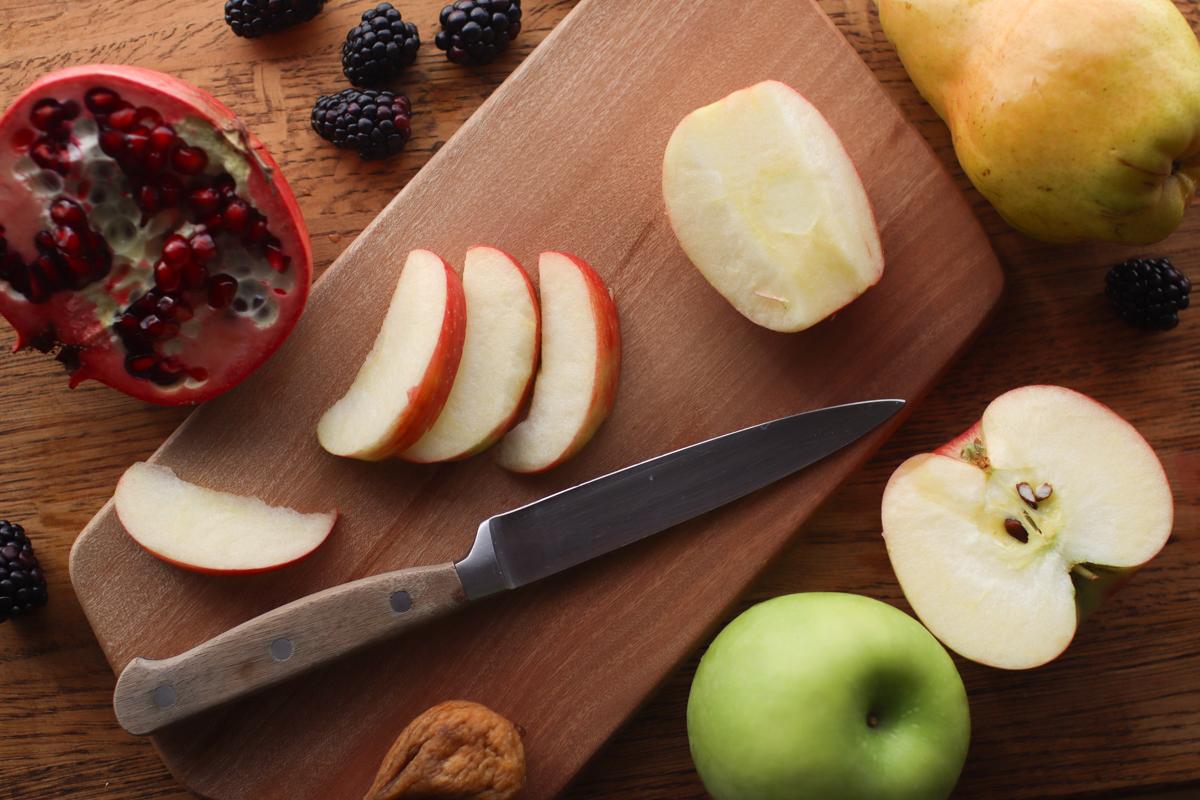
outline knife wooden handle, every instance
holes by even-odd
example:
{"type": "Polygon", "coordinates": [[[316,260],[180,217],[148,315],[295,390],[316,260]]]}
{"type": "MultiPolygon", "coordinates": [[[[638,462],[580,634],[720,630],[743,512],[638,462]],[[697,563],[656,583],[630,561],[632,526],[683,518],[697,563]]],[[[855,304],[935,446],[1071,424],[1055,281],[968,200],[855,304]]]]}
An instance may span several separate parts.
{"type": "Polygon", "coordinates": [[[113,704],[118,722],[131,734],[144,735],[218,705],[275,684],[369,644],[421,625],[465,605],[467,600],[453,563],[381,574],[326,589],[255,617],[177,656],[161,660],[133,659],[122,672],[115,687],[113,704]]]}

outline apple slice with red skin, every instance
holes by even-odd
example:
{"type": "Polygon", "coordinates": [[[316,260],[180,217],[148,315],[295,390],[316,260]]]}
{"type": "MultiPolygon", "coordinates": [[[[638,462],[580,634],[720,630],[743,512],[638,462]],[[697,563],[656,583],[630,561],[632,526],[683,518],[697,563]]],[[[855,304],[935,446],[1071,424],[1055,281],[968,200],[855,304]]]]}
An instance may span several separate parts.
{"type": "Polygon", "coordinates": [[[617,309],[610,294],[599,275],[581,258],[560,252],[546,252],[539,258],[539,281],[542,316],[541,364],[534,386],[532,402],[527,417],[501,441],[496,459],[503,468],[520,473],[536,473],[551,469],[575,455],[589,441],[614,406],[619,381],[621,342],[617,309]]]}
{"type": "Polygon", "coordinates": [[[184,481],[166,466],[139,462],[128,468],[115,488],[114,503],[119,519],[133,540],[155,557],[189,571],[216,574],[264,572],[286,566],[307,557],[324,542],[337,521],[337,512],[304,514],[285,507],[270,506],[258,498],[224,493],[184,481]]]}
{"type": "Polygon", "coordinates": [[[479,453],[499,440],[512,426],[528,398],[538,361],[540,317],[536,293],[525,270],[512,256],[496,248],[479,246],[468,249],[464,262],[463,282],[466,299],[467,319],[463,353],[450,395],[434,426],[413,446],[401,454],[402,460],[426,463],[463,459],[479,453]]]}
{"type": "Polygon", "coordinates": [[[443,408],[453,386],[463,350],[466,327],[466,302],[461,279],[443,259],[428,250],[416,249],[409,254],[375,343],[346,394],[323,415],[318,425],[318,439],[330,454],[370,461],[381,460],[410,448],[432,427],[443,408]]]}
{"type": "Polygon", "coordinates": [[[951,649],[971,660],[1000,668],[1023,669],[1043,665],[1060,655],[1073,639],[1079,620],[1165,545],[1173,526],[1173,501],[1167,478],[1153,450],[1130,424],[1095,400],[1066,388],[1028,385],[995,398],[976,425],[935,452],[911,457],[891,476],[882,501],[883,534],[893,568],[910,605],[932,633],[951,649]]]}

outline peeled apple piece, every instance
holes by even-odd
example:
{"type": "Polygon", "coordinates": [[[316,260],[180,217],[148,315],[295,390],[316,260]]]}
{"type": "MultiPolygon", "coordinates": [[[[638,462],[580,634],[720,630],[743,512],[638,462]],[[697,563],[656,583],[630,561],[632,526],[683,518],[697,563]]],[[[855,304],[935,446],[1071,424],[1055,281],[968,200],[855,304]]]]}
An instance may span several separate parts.
{"type": "Polygon", "coordinates": [[[812,103],[779,81],[764,81],[690,113],[677,127],[667,146],[663,166],[663,190],[669,218],[683,250],[708,282],[749,320],[775,331],[794,332],[813,326],[855,299],[880,280],[884,267],[882,247],[870,202],[857,172],[838,135],[812,103]]]}
{"type": "Polygon", "coordinates": [[[914,456],[900,466],[889,480],[882,502],[883,534],[893,568],[910,605],[932,633],[960,655],[983,664],[1010,669],[1034,668],[1058,657],[1072,641],[1079,621],[1165,545],[1173,526],[1173,498],[1164,470],[1152,449],[1131,425],[1102,404],[1072,390],[1053,386],[1027,386],[1001,395],[987,407],[980,422],[936,452],[914,456]]]}

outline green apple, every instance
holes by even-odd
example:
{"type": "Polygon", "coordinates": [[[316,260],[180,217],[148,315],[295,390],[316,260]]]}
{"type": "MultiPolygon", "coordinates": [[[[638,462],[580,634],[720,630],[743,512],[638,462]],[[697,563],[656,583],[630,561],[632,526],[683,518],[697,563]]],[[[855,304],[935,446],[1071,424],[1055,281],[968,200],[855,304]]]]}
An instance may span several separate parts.
{"type": "Polygon", "coordinates": [[[882,28],[896,48],[914,84],[950,127],[957,156],[970,180],[1009,222],[1032,236],[1051,241],[1096,239],[1144,245],[1163,239],[1177,227],[1200,179],[1200,43],[1172,0],[970,0],[877,0],[882,28]]]}
{"type": "Polygon", "coordinates": [[[691,688],[686,714],[692,758],[707,789],[716,800],[937,800],[949,797],[964,763],[970,736],[969,710],[964,685],[948,653],[915,619],[889,605],[863,596],[838,593],[806,593],[778,597],[754,606],[735,619],[716,637],[701,661],[691,688]]]}

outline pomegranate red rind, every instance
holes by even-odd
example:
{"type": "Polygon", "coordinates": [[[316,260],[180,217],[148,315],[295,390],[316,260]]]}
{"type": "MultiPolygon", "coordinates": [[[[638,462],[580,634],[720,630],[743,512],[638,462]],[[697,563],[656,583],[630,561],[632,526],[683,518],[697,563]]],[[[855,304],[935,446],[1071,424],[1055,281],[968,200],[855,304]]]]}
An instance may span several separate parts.
{"type": "Polygon", "coordinates": [[[163,404],[196,404],[231,388],[252,373],[286,339],[302,312],[311,285],[312,259],[307,230],[291,189],[262,143],[219,100],[170,76],[135,67],[101,65],[71,68],[51,73],[31,85],[0,119],[0,312],[18,331],[17,347],[53,348],[71,373],[71,386],[92,378],[140,399],[163,404]]]}

